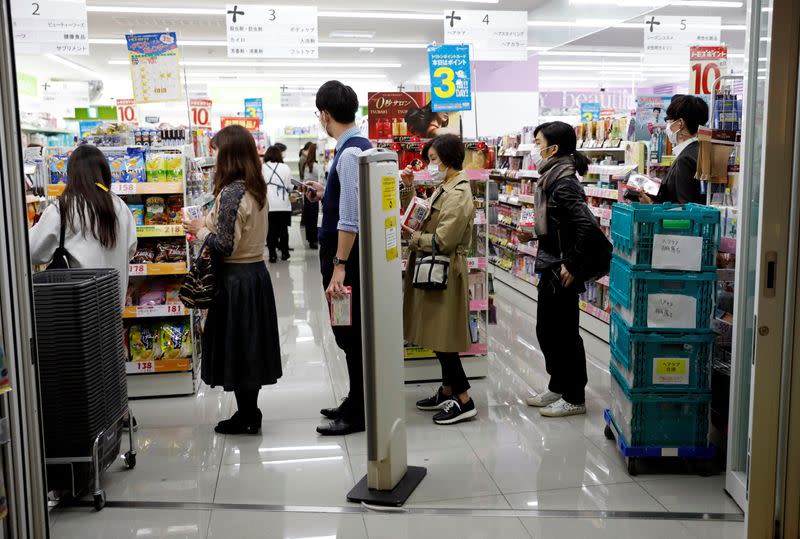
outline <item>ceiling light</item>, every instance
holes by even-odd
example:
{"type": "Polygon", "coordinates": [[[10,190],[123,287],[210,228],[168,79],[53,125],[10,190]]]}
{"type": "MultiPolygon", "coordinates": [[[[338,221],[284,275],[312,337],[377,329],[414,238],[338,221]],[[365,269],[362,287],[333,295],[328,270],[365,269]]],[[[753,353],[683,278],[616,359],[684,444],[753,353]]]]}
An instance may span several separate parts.
{"type": "Polygon", "coordinates": [[[713,0],[611,0],[570,0],[570,5],[590,5],[599,6],[603,5],[625,7],[664,7],[668,6],[689,7],[741,8],[743,4],[741,1],[713,0]]]}
{"type": "Polygon", "coordinates": [[[575,21],[567,20],[528,20],[528,26],[533,27],[578,27],[595,28],[611,26],[620,22],[617,20],[611,21],[599,19],[584,19],[575,21]]]}
{"type": "MultiPolygon", "coordinates": [[[[318,42],[319,48],[358,48],[366,46],[371,48],[390,49],[427,49],[428,43],[379,42],[378,42],[318,42]]],[[[228,45],[226,40],[179,40],[177,45],[181,46],[224,47],[228,45]]],[[[118,38],[90,38],[88,43],[102,45],[126,45],[126,40],[118,38]]]]}
{"type": "MultiPolygon", "coordinates": [[[[237,72],[221,74],[218,72],[196,72],[192,71],[187,73],[189,79],[198,77],[226,79],[233,78],[237,79],[264,78],[297,78],[301,79],[310,78],[320,78],[320,75],[315,73],[278,73],[268,72],[264,73],[242,72],[237,72]]],[[[336,75],[344,79],[377,79],[386,78],[388,75],[381,73],[344,73],[336,75]]]]}
{"type": "Polygon", "coordinates": [[[45,54],[45,57],[60,64],[70,68],[87,76],[93,78],[97,78],[98,76],[97,72],[80,65],[74,62],[53,54],[45,54]]]}
{"type": "Polygon", "coordinates": [[[329,34],[329,38],[340,39],[374,39],[376,32],[374,31],[334,31],[329,34]]]}
{"type": "Polygon", "coordinates": [[[102,6],[86,5],[86,12],[109,13],[148,14],[175,15],[214,15],[225,16],[226,12],[225,8],[199,8],[177,7],[146,7],[124,6],[102,6]]]}
{"type": "MultiPolygon", "coordinates": [[[[641,80],[641,77],[637,75],[627,77],[619,75],[612,75],[614,76],[598,77],[593,79],[598,82],[611,81],[624,81],[641,80]]],[[[539,77],[539,82],[543,81],[548,82],[556,80],[561,81],[582,81],[591,79],[587,76],[570,77],[566,76],[554,76],[552,77],[539,77]]]]}
{"type": "Polygon", "coordinates": [[[374,53],[375,49],[376,48],[368,47],[360,47],[358,50],[358,52],[363,53],[374,53]]]}
{"type": "Polygon", "coordinates": [[[474,3],[496,4],[499,3],[499,0],[444,0],[442,1],[449,2],[474,3]]]}
{"type": "MultiPolygon", "coordinates": [[[[193,60],[183,60],[179,63],[184,66],[207,67],[284,67],[327,68],[399,68],[403,65],[399,63],[386,63],[366,62],[362,63],[350,62],[318,62],[314,61],[302,62],[262,61],[215,61],[193,60]]],[[[129,65],[129,60],[109,60],[108,65],[129,65]]]]}
{"type": "MultiPolygon", "coordinates": [[[[544,66],[580,67],[594,67],[598,66],[598,61],[551,61],[543,60],[539,62],[540,68],[544,66]]],[[[638,61],[622,62],[606,61],[600,61],[599,66],[641,67],[642,63],[638,61]]]]}
{"type": "Polygon", "coordinates": [[[527,46],[527,50],[530,51],[544,51],[549,50],[553,47],[537,46],[527,46]]]}
{"type": "Polygon", "coordinates": [[[376,19],[381,20],[393,19],[396,20],[429,20],[438,21],[442,20],[442,13],[425,13],[403,12],[358,11],[318,11],[318,17],[337,18],[376,19]]]}
{"type": "Polygon", "coordinates": [[[642,58],[644,53],[638,52],[628,52],[606,51],[563,51],[549,50],[538,52],[539,56],[560,56],[583,57],[602,57],[625,58],[642,58]]]}

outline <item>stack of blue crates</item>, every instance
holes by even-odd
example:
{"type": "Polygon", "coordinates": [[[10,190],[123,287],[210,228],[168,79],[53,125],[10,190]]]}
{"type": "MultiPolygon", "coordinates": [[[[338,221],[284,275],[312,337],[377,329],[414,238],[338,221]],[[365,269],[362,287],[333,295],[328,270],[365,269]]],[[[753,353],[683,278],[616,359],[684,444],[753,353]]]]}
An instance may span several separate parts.
{"type": "Polygon", "coordinates": [[[615,204],[612,211],[611,234],[614,250],[610,273],[610,297],[613,308],[610,325],[611,365],[611,414],[614,425],[628,447],[688,448],[707,448],[709,443],[711,359],[714,335],[710,327],[716,296],[716,255],[719,238],[719,213],[717,209],[694,204],[678,205],[615,204]]]}

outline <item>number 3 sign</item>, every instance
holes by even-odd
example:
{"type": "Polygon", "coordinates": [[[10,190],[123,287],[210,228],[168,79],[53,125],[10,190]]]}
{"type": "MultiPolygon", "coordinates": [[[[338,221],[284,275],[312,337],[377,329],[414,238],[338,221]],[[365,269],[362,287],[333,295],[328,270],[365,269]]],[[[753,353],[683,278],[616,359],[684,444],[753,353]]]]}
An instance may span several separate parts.
{"type": "Polygon", "coordinates": [[[699,46],[690,48],[690,72],[689,85],[690,93],[697,95],[708,95],[715,91],[719,90],[719,84],[714,85],[718,78],[727,74],[727,47],[723,46],[699,46]]]}

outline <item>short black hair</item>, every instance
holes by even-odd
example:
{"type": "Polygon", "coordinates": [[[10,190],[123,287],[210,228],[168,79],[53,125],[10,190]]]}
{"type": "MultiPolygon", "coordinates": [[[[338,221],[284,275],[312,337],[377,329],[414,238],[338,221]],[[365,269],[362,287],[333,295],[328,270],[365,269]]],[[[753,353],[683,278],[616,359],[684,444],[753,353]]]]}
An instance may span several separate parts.
{"type": "Polygon", "coordinates": [[[273,145],[281,152],[285,152],[287,150],[287,146],[284,144],[280,142],[278,142],[273,145]]]}
{"type": "Polygon", "coordinates": [[[676,94],[672,98],[666,113],[666,119],[672,121],[683,120],[689,133],[694,136],[697,133],[699,126],[704,125],[708,122],[709,116],[708,105],[704,99],[690,95],[676,94]]]}
{"type": "Polygon", "coordinates": [[[316,95],[316,108],[320,111],[325,111],[329,113],[335,121],[344,124],[355,122],[355,117],[358,106],[358,99],[357,95],[353,89],[336,80],[332,80],[325,83],[320,87],[316,95]]]}
{"type": "Polygon", "coordinates": [[[431,147],[435,150],[442,164],[451,169],[459,171],[463,170],[463,163],[465,159],[465,150],[463,141],[459,136],[452,134],[448,134],[435,137],[425,145],[422,155],[426,162],[429,162],[428,154],[431,147]]]}
{"type": "Polygon", "coordinates": [[[404,118],[410,131],[422,137],[426,137],[428,128],[435,115],[432,110],[432,106],[430,103],[420,108],[413,107],[408,109],[404,118]]]}
{"type": "Polygon", "coordinates": [[[541,133],[549,146],[558,145],[558,152],[552,157],[559,156],[572,156],[575,164],[575,169],[579,174],[584,175],[588,170],[589,161],[587,157],[581,153],[576,151],[577,139],[574,127],[564,122],[557,121],[543,123],[536,127],[534,131],[534,137],[541,133]]]}
{"type": "Polygon", "coordinates": [[[264,159],[265,163],[283,163],[282,152],[278,144],[268,147],[264,155],[264,159]]]}

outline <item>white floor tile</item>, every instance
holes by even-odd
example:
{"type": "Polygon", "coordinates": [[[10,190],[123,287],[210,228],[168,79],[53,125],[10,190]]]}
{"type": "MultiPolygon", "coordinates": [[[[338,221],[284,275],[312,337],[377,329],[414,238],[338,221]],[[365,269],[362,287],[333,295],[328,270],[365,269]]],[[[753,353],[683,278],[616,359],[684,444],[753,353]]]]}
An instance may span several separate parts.
{"type": "Polygon", "coordinates": [[[485,539],[489,537],[495,537],[505,539],[530,539],[530,536],[518,518],[513,518],[417,515],[377,515],[367,514],[364,518],[370,539],[419,539],[423,538],[452,539],[485,539]]]}
{"type": "Polygon", "coordinates": [[[224,465],[221,470],[215,500],[218,503],[245,504],[249,503],[262,504],[330,506],[342,506],[347,504],[346,495],[355,483],[347,457],[341,454],[332,456],[304,458],[276,459],[259,463],[249,463],[238,465],[224,465]]]}
{"type": "MultiPolygon", "coordinates": [[[[153,464],[173,464],[178,466],[203,467],[220,465],[226,438],[215,433],[212,425],[197,425],[199,426],[148,428],[140,427],[136,434],[137,458],[137,466],[149,467],[153,464]]],[[[121,451],[127,451],[127,444],[123,443],[121,451]]]]}
{"type": "Polygon", "coordinates": [[[216,510],[212,513],[208,539],[293,539],[297,538],[338,539],[368,539],[363,518],[360,514],[343,514],[339,515],[306,513],[289,513],[225,510],[216,510]]]}
{"type": "Polygon", "coordinates": [[[696,539],[745,539],[747,534],[746,526],[744,522],[711,522],[696,521],[692,522],[684,522],[683,524],[696,539]]]}
{"type": "Polygon", "coordinates": [[[92,509],[75,508],[64,510],[59,510],[55,525],[51,532],[52,539],[160,539],[205,539],[211,512],[205,511],[150,509],[128,509],[106,508],[98,513],[92,509]]]}
{"type": "Polygon", "coordinates": [[[202,384],[196,395],[184,397],[139,399],[130,401],[131,408],[140,428],[157,427],[179,427],[197,425],[213,425],[228,417],[232,394],[224,392],[219,388],[210,388],[202,384]]]}
{"type": "Polygon", "coordinates": [[[693,535],[678,522],[671,521],[631,520],[577,518],[572,519],[558,518],[528,518],[522,517],[522,521],[534,539],[567,538],[618,539],[693,539],[693,535]]]}
{"type": "Polygon", "coordinates": [[[412,502],[407,504],[408,507],[427,508],[456,509],[512,509],[505,496],[499,495],[495,496],[484,496],[444,500],[430,501],[412,502]]]}
{"type": "Polygon", "coordinates": [[[663,512],[664,508],[640,486],[635,483],[622,483],[624,484],[598,485],[515,494],[505,494],[513,509],[530,510],[572,510],[633,511],[650,511],[663,512]]]}
{"type": "Polygon", "coordinates": [[[261,434],[253,436],[228,436],[226,440],[223,464],[227,465],[247,463],[257,463],[277,460],[298,459],[333,456],[346,454],[345,437],[323,437],[316,432],[317,420],[290,420],[286,421],[263,421],[261,434]]]}
{"type": "MultiPolygon", "coordinates": [[[[442,426],[434,424],[431,419],[432,415],[430,412],[418,413],[424,417],[418,421],[412,416],[413,423],[407,424],[406,429],[408,452],[415,452],[434,449],[457,449],[470,450],[470,446],[462,433],[456,426],[442,426]]],[[[367,455],[366,432],[346,436],[347,447],[350,455],[367,455]]]]}
{"type": "Polygon", "coordinates": [[[280,382],[276,385],[263,388],[259,395],[258,404],[265,420],[320,419],[319,409],[336,405],[330,382],[322,382],[297,386],[281,387],[280,382]]]}
{"type": "Polygon", "coordinates": [[[646,476],[640,479],[639,484],[671,512],[709,513],[741,513],[740,509],[724,490],[725,475],[719,475],[707,478],[690,476],[683,476],[667,479],[646,480],[646,476]]]}
{"type": "MultiPolygon", "coordinates": [[[[426,467],[428,473],[409,499],[409,503],[444,500],[468,497],[495,496],[501,494],[495,483],[471,449],[441,449],[415,452],[409,452],[408,461],[410,465],[426,467]]],[[[365,455],[351,457],[354,475],[360,480],[367,472],[367,460],[365,455]]]]}
{"type": "Polygon", "coordinates": [[[215,492],[219,470],[219,466],[197,467],[181,466],[150,459],[147,463],[137,461],[137,466],[133,471],[120,468],[106,472],[102,477],[102,487],[106,492],[109,501],[193,502],[212,502],[215,492]]]}

